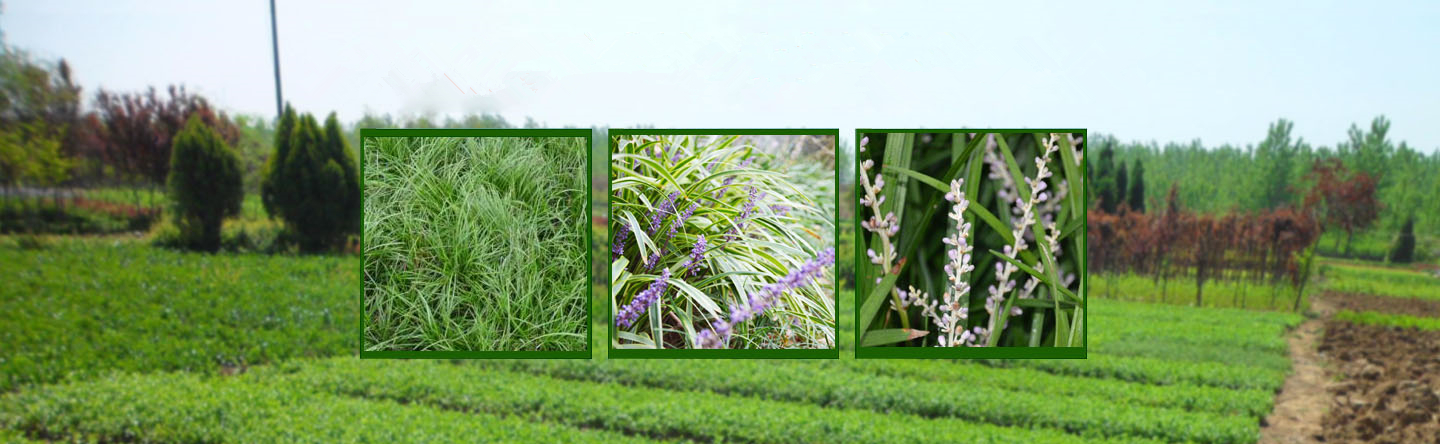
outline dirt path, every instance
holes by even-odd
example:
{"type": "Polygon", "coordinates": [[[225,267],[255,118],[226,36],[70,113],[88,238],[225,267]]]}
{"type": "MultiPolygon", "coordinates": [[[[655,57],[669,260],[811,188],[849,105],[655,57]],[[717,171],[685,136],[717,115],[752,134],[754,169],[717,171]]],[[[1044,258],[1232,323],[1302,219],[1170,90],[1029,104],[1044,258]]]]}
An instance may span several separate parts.
{"type": "Polygon", "coordinates": [[[1311,309],[1317,316],[1302,323],[1291,333],[1288,339],[1293,370],[1276,398],[1274,410],[1265,420],[1260,442],[1277,444],[1308,443],[1319,443],[1323,435],[1322,422],[1332,399],[1327,389],[1329,382],[1325,369],[1325,357],[1317,350],[1323,335],[1324,323],[1335,311],[1334,305],[1318,295],[1312,302],[1311,309]]]}

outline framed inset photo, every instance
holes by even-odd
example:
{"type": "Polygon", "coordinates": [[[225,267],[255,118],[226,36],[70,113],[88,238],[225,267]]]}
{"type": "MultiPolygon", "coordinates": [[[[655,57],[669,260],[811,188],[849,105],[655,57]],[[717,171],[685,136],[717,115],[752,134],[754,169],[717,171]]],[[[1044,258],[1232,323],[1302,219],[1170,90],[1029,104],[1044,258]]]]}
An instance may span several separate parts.
{"type": "Polygon", "coordinates": [[[589,129],[361,129],[363,224],[361,247],[363,251],[360,338],[362,358],[591,358],[590,220],[589,129]]]}
{"type": "Polygon", "coordinates": [[[609,358],[837,358],[838,295],[836,265],[838,240],[838,175],[836,150],[838,130],[612,129],[609,133],[609,229],[610,237],[609,358]]]}
{"type": "Polygon", "coordinates": [[[1085,129],[1000,129],[916,130],[859,129],[855,170],[856,358],[1086,358],[1086,260],[1085,129]]]}

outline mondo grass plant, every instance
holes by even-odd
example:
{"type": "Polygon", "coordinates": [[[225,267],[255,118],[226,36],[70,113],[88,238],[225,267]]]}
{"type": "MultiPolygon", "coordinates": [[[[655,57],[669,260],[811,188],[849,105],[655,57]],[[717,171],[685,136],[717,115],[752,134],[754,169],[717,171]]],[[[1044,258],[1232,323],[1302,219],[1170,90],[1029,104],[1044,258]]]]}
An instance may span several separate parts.
{"type": "Polygon", "coordinates": [[[373,351],[569,351],[586,349],[587,327],[586,149],[583,138],[481,137],[372,137],[364,140],[364,348],[373,351]]]}
{"type": "Polygon", "coordinates": [[[866,258],[857,263],[858,326],[861,346],[1078,347],[1084,345],[1083,279],[1085,207],[1082,133],[869,133],[860,135],[857,196],[861,231],[857,241],[866,258]]]}
{"type": "Polygon", "coordinates": [[[611,306],[614,348],[703,348],[768,349],[833,348],[835,343],[834,255],[834,139],[830,136],[619,136],[613,138],[611,162],[611,306]]]}

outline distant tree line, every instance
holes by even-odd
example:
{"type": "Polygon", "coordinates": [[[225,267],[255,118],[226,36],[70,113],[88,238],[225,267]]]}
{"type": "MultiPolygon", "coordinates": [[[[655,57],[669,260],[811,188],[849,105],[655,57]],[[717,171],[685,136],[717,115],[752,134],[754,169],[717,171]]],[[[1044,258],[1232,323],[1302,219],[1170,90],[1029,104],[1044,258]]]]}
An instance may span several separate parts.
{"type": "Polygon", "coordinates": [[[1391,122],[1383,116],[1375,118],[1367,127],[1352,125],[1345,140],[1332,146],[1316,146],[1293,135],[1294,122],[1282,119],[1271,124],[1265,137],[1254,145],[1205,146],[1198,140],[1187,143],[1123,142],[1109,135],[1092,135],[1090,200],[1104,213],[1118,213],[1125,210],[1142,212],[1164,200],[1169,184],[1176,186],[1178,204],[1191,211],[1212,214],[1264,211],[1300,207],[1318,177],[1312,173],[1317,163],[1333,160],[1351,174],[1363,174],[1372,182],[1375,200],[1379,203],[1373,224],[1351,225],[1344,233],[1345,243],[1338,250],[1349,251],[1349,240],[1357,233],[1380,230],[1398,241],[1407,224],[1412,235],[1440,236],[1440,200],[1432,197],[1440,194],[1440,152],[1423,153],[1403,142],[1393,142],[1389,137],[1391,122]]]}

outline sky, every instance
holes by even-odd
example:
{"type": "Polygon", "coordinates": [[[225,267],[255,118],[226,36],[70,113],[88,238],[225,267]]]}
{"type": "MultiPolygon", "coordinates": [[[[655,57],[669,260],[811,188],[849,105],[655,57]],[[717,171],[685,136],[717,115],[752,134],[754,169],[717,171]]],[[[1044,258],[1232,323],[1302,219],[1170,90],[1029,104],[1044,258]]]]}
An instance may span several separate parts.
{"type": "MultiPolygon", "coordinates": [[[[1332,146],[1345,139],[1348,126],[1385,115],[1392,121],[1391,138],[1430,153],[1440,148],[1440,105],[1440,2],[973,2],[935,5],[931,2],[414,2],[398,8],[393,1],[299,2],[279,0],[277,5],[283,93],[300,110],[337,113],[349,122],[366,113],[417,114],[499,113],[517,124],[529,116],[552,127],[653,125],[662,128],[840,128],[843,137],[857,128],[1085,128],[1127,140],[1248,145],[1263,139],[1268,125],[1280,117],[1295,121],[1295,133],[1313,145],[1332,146]]],[[[0,25],[7,43],[47,58],[66,57],[85,89],[132,90],[181,82],[232,112],[274,115],[275,105],[268,2],[123,1],[4,1],[0,25]]]]}

